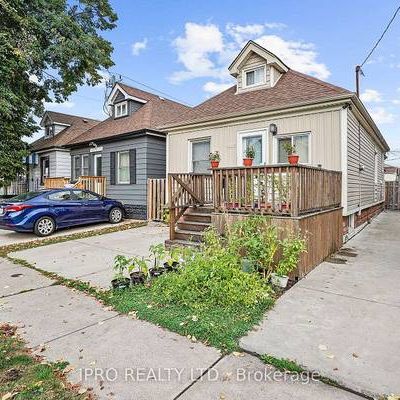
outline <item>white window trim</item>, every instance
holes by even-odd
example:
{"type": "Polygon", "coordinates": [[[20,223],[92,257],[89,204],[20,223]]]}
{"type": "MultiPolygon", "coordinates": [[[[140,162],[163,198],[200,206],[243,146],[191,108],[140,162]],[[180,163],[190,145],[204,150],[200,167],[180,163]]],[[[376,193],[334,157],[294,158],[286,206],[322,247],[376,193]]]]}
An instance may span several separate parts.
{"type": "Polygon", "coordinates": [[[190,139],[188,141],[188,173],[193,173],[193,162],[192,158],[193,152],[193,143],[202,142],[209,142],[210,144],[210,151],[212,151],[211,148],[211,137],[200,137],[202,138],[190,139]]]}
{"type": "Polygon", "coordinates": [[[243,138],[249,137],[260,136],[261,134],[262,140],[262,164],[266,164],[266,157],[267,151],[266,147],[267,141],[267,129],[259,129],[255,130],[238,131],[237,135],[237,166],[243,166],[243,155],[244,151],[243,146],[243,138]]]}
{"type": "MultiPolygon", "coordinates": [[[[296,136],[307,136],[308,138],[308,161],[307,163],[303,162],[300,163],[306,165],[310,165],[312,164],[311,159],[311,150],[312,144],[311,140],[312,136],[311,137],[311,132],[295,132],[297,133],[287,134],[281,134],[273,136],[273,164],[285,164],[283,163],[279,163],[278,158],[278,150],[279,152],[278,143],[278,139],[292,138],[296,136]]],[[[292,143],[293,145],[293,140],[292,143]]]]}
{"type": "Polygon", "coordinates": [[[115,104],[115,118],[119,118],[128,115],[128,102],[126,101],[125,101],[115,104]],[[125,105],[125,112],[123,115],[122,113],[118,113],[118,109],[122,110],[122,106],[125,105]]]}
{"type": "Polygon", "coordinates": [[[251,88],[264,85],[266,84],[266,71],[267,65],[265,64],[261,64],[253,66],[250,68],[246,68],[242,70],[242,88],[251,88]],[[247,83],[246,74],[250,72],[254,71],[261,68],[263,68],[264,72],[263,76],[264,80],[260,83],[255,83],[251,85],[247,85],[247,83]]]}
{"type": "MultiPolygon", "coordinates": [[[[117,184],[130,184],[130,169],[128,179],[127,181],[121,181],[120,178],[120,155],[127,153],[129,158],[129,150],[125,151],[121,151],[117,153],[117,184]]],[[[129,170],[129,165],[128,168],[129,170]]]]}

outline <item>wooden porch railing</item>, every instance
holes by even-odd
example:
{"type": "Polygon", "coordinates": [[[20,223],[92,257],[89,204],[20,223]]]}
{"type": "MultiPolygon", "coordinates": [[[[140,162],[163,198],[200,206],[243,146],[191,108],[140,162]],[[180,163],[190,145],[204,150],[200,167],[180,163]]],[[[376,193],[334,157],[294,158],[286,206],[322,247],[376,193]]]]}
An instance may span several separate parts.
{"type": "Polygon", "coordinates": [[[246,212],[275,215],[297,216],[308,213],[340,206],[341,202],[341,172],[300,165],[295,166],[290,165],[242,167],[213,169],[214,207],[216,211],[233,212],[246,212]]]}
{"type": "Polygon", "coordinates": [[[168,174],[168,203],[169,213],[170,239],[173,240],[175,235],[175,224],[183,214],[188,207],[193,206],[199,206],[213,203],[213,178],[211,174],[203,174],[182,173],[178,174],[168,174]]]}
{"type": "Polygon", "coordinates": [[[104,196],[106,195],[106,177],[102,176],[80,176],[75,184],[70,184],[70,178],[62,177],[57,177],[45,178],[44,185],[45,188],[48,189],[63,188],[67,185],[71,185],[71,187],[87,190],[89,190],[104,196]]]}

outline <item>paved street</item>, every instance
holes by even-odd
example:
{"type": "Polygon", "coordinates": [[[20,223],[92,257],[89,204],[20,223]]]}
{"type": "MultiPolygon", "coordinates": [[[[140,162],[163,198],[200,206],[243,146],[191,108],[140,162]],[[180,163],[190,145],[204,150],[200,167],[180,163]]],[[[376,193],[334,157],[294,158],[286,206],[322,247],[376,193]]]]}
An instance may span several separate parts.
{"type": "Polygon", "coordinates": [[[308,369],[317,371],[323,375],[335,380],[349,388],[369,394],[400,393],[400,380],[396,371],[400,371],[400,260],[399,234],[400,230],[400,213],[388,212],[381,214],[365,229],[345,246],[346,250],[341,252],[334,258],[347,261],[344,263],[326,262],[320,265],[279,299],[276,305],[266,316],[260,327],[241,340],[241,346],[248,351],[294,360],[308,369]]]}

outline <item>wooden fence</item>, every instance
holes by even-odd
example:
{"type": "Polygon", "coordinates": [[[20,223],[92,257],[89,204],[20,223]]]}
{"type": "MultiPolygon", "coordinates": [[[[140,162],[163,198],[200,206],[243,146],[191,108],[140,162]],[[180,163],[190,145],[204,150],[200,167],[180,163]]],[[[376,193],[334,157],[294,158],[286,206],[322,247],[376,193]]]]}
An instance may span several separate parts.
{"type": "Polygon", "coordinates": [[[385,208],[391,210],[400,210],[400,183],[397,181],[388,181],[386,182],[385,183],[385,208]]]}
{"type": "Polygon", "coordinates": [[[164,219],[164,212],[166,205],[166,179],[165,178],[161,179],[148,179],[147,184],[147,216],[148,220],[161,221],[164,219]]]}
{"type": "Polygon", "coordinates": [[[53,177],[45,178],[44,185],[45,189],[50,189],[63,188],[67,186],[74,188],[77,188],[85,190],[89,190],[104,196],[106,195],[106,177],[102,176],[80,176],[75,184],[70,183],[70,178],[64,177],[53,177]]]}

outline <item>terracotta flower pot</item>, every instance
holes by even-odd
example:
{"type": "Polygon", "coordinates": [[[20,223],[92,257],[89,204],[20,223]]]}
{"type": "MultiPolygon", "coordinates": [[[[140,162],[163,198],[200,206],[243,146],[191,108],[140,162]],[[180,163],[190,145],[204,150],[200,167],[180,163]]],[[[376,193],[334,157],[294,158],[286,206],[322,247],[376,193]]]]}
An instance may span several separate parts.
{"type": "Polygon", "coordinates": [[[252,166],[253,162],[253,159],[251,158],[243,158],[243,165],[246,166],[252,166]]]}
{"type": "Polygon", "coordinates": [[[218,168],[219,166],[219,161],[213,160],[211,160],[211,167],[214,168],[218,168]]]}
{"type": "Polygon", "coordinates": [[[299,155],[295,154],[290,154],[292,155],[288,155],[288,160],[291,165],[297,165],[299,160],[299,155]]]}

